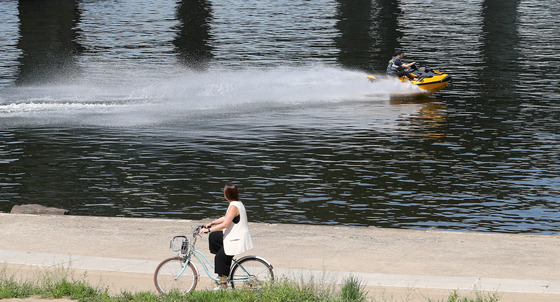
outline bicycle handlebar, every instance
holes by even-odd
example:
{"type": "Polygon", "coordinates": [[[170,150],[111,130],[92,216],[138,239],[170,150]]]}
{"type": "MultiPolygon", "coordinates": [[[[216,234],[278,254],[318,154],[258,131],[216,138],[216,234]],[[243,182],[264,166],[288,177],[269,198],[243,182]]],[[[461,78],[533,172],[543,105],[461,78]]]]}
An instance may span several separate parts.
{"type": "Polygon", "coordinates": [[[200,230],[206,228],[206,226],[204,225],[199,225],[197,226],[196,226],[193,232],[193,236],[199,235],[200,230]]]}

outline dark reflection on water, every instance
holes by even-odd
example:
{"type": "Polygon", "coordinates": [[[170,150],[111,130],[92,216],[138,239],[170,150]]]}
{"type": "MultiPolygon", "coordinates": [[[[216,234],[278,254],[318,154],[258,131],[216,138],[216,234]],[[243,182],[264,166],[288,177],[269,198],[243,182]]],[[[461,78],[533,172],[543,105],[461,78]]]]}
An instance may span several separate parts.
{"type": "Polygon", "coordinates": [[[180,61],[185,65],[197,69],[204,69],[212,58],[212,47],[209,43],[210,39],[210,24],[212,21],[212,9],[209,1],[203,0],[183,0],[179,2],[177,10],[177,18],[180,22],[179,33],[174,41],[174,45],[176,46],[176,50],[180,57],[180,61]]]}
{"type": "Polygon", "coordinates": [[[76,41],[77,34],[76,26],[79,21],[79,13],[76,6],[77,2],[73,0],[49,1],[27,0],[18,2],[18,14],[20,21],[19,32],[20,36],[18,47],[24,53],[19,58],[19,72],[16,82],[20,84],[57,83],[60,76],[77,73],[79,71],[75,56],[81,52],[81,47],[76,41]]]}
{"type": "Polygon", "coordinates": [[[397,0],[381,1],[364,1],[338,0],[339,3],[336,27],[340,32],[339,36],[334,40],[337,41],[336,47],[340,49],[338,62],[344,66],[364,70],[384,70],[395,49],[400,48],[399,39],[402,35],[398,27],[397,20],[402,14],[397,0]]]}
{"type": "Polygon", "coordinates": [[[0,1],[0,12],[5,18],[0,27],[6,39],[0,40],[0,115],[0,211],[9,211],[14,204],[35,203],[63,207],[79,215],[162,217],[201,219],[222,214],[226,206],[220,190],[229,180],[238,183],[253,221],[291,223],[364,225],[403,228],[422,228],[552,234],[560,230],[559,89],[558,81],[560,41],[558,14],[560,9],[554,1],[467,1],[434,8],[433,2],[417,1],[190,1],[82,1],[0,1]],[[436,97],[412,100],[390,100],[388,95],[404,88],[392,82],[369,84],[365,79],[365,71],[381,74],[396,47],[406,49],[406,59],[442,67],[453,76],[453,83],[436,97]]]}

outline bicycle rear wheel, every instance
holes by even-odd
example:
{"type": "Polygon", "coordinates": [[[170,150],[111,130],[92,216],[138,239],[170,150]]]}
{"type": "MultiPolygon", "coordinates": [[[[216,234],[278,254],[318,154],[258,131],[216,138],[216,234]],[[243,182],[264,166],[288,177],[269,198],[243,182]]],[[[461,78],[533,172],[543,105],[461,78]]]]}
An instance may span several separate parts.
{"type": "Polygon", "coordinates": [[[196,287],[198,280],[198,274],[192,262],[186,263],[184,258],[176,257],[163,260],[156,269],[154,275],[154,281],[156,288],[160,293],[165,295],[171,292],[176,291],[181,294],[186,294],[196,287]],[[185,265],[188,266],[184,268],[185,265]]]}
{"type": "Polygon", "coordinates": [[[233,288],[246,288],[253,289],[261,287],[271,283],[274,279],[273,267],[265,260],[255,256],[249,256],[241,259],[232,267],[229,279],[233,288]]]}

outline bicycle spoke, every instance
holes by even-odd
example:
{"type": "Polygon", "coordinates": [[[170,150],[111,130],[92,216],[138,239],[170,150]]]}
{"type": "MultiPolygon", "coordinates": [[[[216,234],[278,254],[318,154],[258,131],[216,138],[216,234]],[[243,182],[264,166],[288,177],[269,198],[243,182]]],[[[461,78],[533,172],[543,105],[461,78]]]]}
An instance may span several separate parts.
{"type": "Polygon", "coordinates": [[[261,287],[273,281],[274,276],[273,275],[272,268],[264,261],[256,257],[254,258],[248,258],[241,261],[233,267],[230,277],[233,288],[248,288],[253,289],[261,287]]]}
{"type": "Polygon", "coordinates": [[[154,276],[154,281],[158,291],[163,294],[168,294],[171,292],[176,291],[181,294],[184,294],[194,289],[197,285],[198,277],[191,262],[184,268],[185,262],[182,258],[176,258],[171,258],[163,261],[156,270],[154,276]]]}

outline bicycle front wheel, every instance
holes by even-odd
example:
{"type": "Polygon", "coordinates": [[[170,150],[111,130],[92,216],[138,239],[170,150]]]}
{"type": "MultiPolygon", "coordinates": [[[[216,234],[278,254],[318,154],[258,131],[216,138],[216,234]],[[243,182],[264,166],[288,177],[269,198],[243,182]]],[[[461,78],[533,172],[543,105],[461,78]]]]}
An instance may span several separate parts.
{"type": "Polygon", "coordinates": [[[264,260],[255,256],[251,256],[242,259],[233,266],[229,278],[233,289],[234,288],[244,288],[253,289],[261,287],[271,283],[274,279],[274,274],[271,266],[264,260]]]}
{"type": "Polygon", "coordinates": [[[154,282],[157,290],[162,294],[166,295],[171,292],[175,291],[181,294],[185,294],[191,291],[196,287],[198,280],[198,275],[196,269],[192,263],[193,262],[186,263],[184,258],[175,257],[164,260],[160,263],[156,269],[154,275],[154,282]]]}

